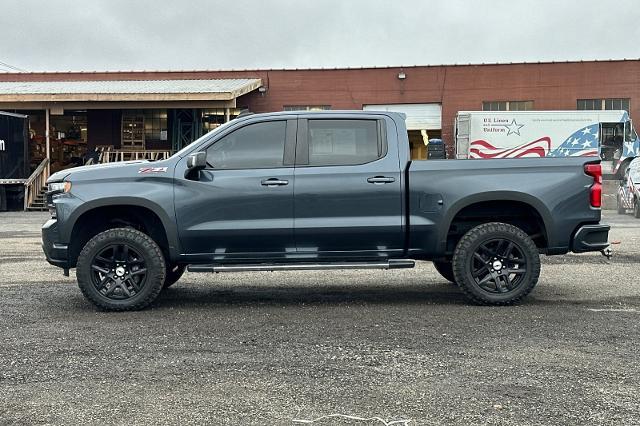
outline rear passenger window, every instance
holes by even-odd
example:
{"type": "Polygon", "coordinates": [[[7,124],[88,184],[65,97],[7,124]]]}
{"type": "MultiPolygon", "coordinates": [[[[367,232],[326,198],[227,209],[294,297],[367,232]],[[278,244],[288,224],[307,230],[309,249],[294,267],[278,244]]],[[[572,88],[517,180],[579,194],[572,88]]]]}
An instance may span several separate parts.
{"type": "Polygon", "coordinates": [[[384,144],[380,129],[380,122],[376,120],[308,120],[309,165],[314,166],[345,165],[355,165],[367,163],[378,159],[384,156],[384,144]]]}

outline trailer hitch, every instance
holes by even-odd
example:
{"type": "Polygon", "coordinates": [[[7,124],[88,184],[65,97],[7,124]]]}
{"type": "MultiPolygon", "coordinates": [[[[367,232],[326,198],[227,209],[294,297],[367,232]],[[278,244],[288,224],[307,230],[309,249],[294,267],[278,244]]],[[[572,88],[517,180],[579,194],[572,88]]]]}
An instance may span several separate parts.
{"type": "Polygon", "coordinates": [[[607,248],[600,250],[600,252],[603,256],[607,258],[607,260],[611,260],[612,256],[612,252],[611,248],[607,248]]]}

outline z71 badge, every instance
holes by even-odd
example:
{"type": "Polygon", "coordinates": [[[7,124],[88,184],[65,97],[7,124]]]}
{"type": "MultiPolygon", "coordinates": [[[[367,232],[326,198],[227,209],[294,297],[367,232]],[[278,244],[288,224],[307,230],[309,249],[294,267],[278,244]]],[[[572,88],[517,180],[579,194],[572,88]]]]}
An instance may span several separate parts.
{"type": "Polygon", "coordinates": [[[139,169],[138,173],[140,174],[159,173],[166,173],[167,169],[167,167],[143,167],[139,169]]]}

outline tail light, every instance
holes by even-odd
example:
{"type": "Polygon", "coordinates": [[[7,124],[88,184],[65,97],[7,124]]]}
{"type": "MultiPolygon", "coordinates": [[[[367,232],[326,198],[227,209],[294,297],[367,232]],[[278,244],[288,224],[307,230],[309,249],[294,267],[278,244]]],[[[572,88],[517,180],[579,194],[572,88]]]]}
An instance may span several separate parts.
{"type": "Polygon", "coordinates": [[[587,164],[583,167],[586,174],[593,177],[593,183],[590,188],[590,203],[592,207],[601,208],[602,190],[602,169],[600,164],[587,164]]]}

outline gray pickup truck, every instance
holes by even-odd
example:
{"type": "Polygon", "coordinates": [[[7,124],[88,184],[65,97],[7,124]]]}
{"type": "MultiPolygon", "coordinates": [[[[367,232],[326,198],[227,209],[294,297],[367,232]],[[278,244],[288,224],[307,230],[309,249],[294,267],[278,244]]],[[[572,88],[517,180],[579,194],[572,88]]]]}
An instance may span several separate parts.
{"type": "Polygon", "coordinates": [[[598,159],[588,158],[411,161],[404,117],[397,113],[349,111],[258,114],[239,117],[204,136],[166,160],[157,162],[128,162],[82,167],[58,172],[50,177],[48,196],[52,217],[42,228],[43,246],[48,262],[67,271],[75,267],[79,288],[90,301],[106,310],[137,310],[150,305],[162,290],[176,282],[185,271],[204,272],[373,268],[388,269],[413,267],[416,260],[431,260],[444,278],[457,284],[473,303],[508,305],[526,296],[536,284],[540,273],[540,254],[559,255],[569,252],[601,251],[607,247],[609,226],[600,223],[601,171],[598,159]]]}

